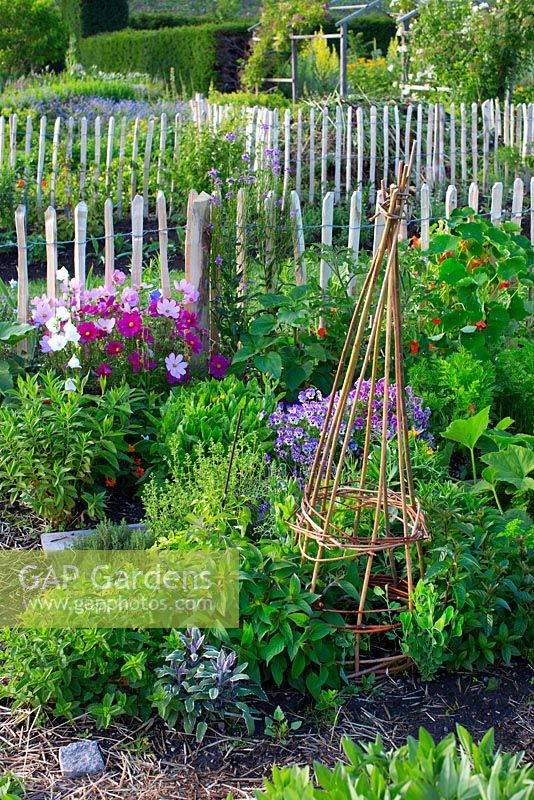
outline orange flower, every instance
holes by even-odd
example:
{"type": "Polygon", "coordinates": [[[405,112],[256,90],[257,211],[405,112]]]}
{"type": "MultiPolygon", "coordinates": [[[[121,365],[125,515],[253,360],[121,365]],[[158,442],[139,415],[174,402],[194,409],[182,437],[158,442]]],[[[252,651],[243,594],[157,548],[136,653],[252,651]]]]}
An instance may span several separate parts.
{"type": "Polygon", "coordinates": [[[466,252],[468,249],[468,242],[464,240],[461,240],[459,243],[459,247],[462,252],[466,252]]]}
{"type": "Polygon", "coordinates": [[[477,268],[488,261],[487,257],[483,257],[485,258],[477,259],[473,260],[472,264],[471,265],[472,269],[476,269],[477,268]]]}
{"type": "Polygon", "coordinates": [[[135,475],[139,478],[143,477],[143,476],[145,472],[144,468],[140,466],[138,466],[135,471],[135,475]]]}
{"type": "Polygon", "coordinates": [[[428,288],[429,290],[433,290],[435,287],[435,283],[429,283],[428,288]]]}
{"type": "Polygon", "coordinates": [[[476,409],[477,408],[473,405],[469,405],[471,406],[468,406],[468,411],[471,413],[475,413],[476,409]]]}
{"type": "Polygon", "coordinates": [[[41,185],[43,188],[47,186],[47,182],[46,180],[42,180],[41,183],[41,185]]]}
{"type": "Polygon", "coordinates": [[[318,334],[319,338],[323,338],[327,336],[327,329],[324,327],[320,327],[317,331],[317,336],[318,334]]]}
{"type": "Polygon", "coordinates": [[[449,251],[451,250],[447,251],[440,257],[439,262],[440,263],[441,263],[445,260],[453,255],[453,251],[449,251]]]}
{"type": "Polygon", "coordinates": [[[421,241],[420,237],[414,236],[411,239],[411,246],[414,248],[420,247],[421,245],[421,241]]]}
{"type": "Polygon", "coordinates": [[[433,320],[433,324],[436,326],[440,325],[441,323],[441,318],[436,318],[433,320]]]}
{"type": "Polygon", "coordinates": [[[25,185],[25,181],[21,179],[22,180],[19,180],[17,184],[18,188],[23,188],[25,185]]]}
{"type": "Polygon", "coordinates": [[[498,289],[501,290],[505,289],[510,287],[510,281],[503,281],[498,285],[498,289]]]}
{"type": "Polygon", "coordinates": [[[416,340],[411,340],[410,343],[410,353],[413,354],[417,354],[419,351],[419,344],[416,340]]]}
{"type": "Polygon", "coordinates": [[[135,445],[129,444],[128,443],[128,448],[129,452],[135,452],[135,445]]]}
{"type": "Polygon", "coordinates": [[[105,475],[105,486],[109,488],[111,488],[115,487],[116,483],[116,479],[110,476],[105,475]]]}

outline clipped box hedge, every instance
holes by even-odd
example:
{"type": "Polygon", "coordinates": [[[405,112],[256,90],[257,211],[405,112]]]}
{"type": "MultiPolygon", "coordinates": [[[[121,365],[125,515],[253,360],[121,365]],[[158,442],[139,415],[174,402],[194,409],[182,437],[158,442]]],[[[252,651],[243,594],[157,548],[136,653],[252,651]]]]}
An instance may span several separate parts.
{"type": "Polygon", "coordinates": [[[105,32],[117,31],[125,28],[128,24],[128,0],[59,0],[59,6],[62,14],[70,30],[79,38],[105,32]]]}
{"type": "Polygon", "coordinates": [[[239,63],[245,57],[250,37],[248,22],[228,24],[209,24],[152,30],[127,30],[82,39],[80,43],[80,53],[82,64],[87,68],[94,66],[109,72],[143,72],[159,78],[169,78],[170,71],[173,67],[177,86],[189,93],[196,91],[207,93],[211,85],[222,91],[232,91],[237,88],[239,63]]]}

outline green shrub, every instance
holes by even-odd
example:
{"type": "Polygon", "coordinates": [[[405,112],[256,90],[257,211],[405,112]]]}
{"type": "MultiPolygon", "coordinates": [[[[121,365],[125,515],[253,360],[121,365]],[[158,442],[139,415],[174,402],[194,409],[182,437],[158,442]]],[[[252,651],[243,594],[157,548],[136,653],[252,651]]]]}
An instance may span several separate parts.
{"type": "Polygon", "coordinates": [[[208,16],[196,16],[192,15],[188,16],[175,14],[171,12],[140,12],[129,15],[129,25],[132,29],[141,30],[156,30],[162,28],[167,28],[193,26],[208,24],[212,23],[213,19],[208,16]]]}
{"type": "Polygon", "coordinates": [[[64,18],[72,32],[79,38],[83,36],[89,36],[104,32],[118,31],[128,26],[128,0],[60,0],[59,4],[64,18]]]}
{"type": "Polygon", "coordinates": [[[22,783],[15,776],[10,773],[5,773],[0,776],[0,800],[19,800],[24,797],[25,791],[22,783]]]}
{"type": "Polygon", "coordinates": [[[241,445],[252,441],[264,452],[273,437],[267,421],[275,409],[277,401],[274,395],[267,389],[265,393],[256,379],[245,383],[231,375],[220,381],[205,381],[192,386],[177,388],[161,409],[161,418],[155,421],[157,428],[157,439],[152,451],[161,463],[167,462],[167,471],[184,460],[186,454],[194,455],[199,444],[206,453],[213,443],[221,443],[223,454],[227,452],[234,439],[238,414],[242,411],[239,430],[239,441],[241,445]]]}
{"type": "Polygon", "coordinates": [[[496,370],[496,402],[500,417],[509,416],[515,421],[515,429],[530,433],[534,432],[534,341],[522,341],[516,346],[509,346],[502,350],[497,356],[495,364],[496,370]]]}
{"type": "Polygon", "coordinates": [[[93,519],[103,515],[106,477],[115,480],[121,469],[121,461],[130,464],[125,437],[132,430],[130,420],[135,393],[127,387],[112,389],[96,396],[84,395],[82,390],[65,391],[64,381],[47,374],[19,379],[15,390],[9,392],[5,403],[0,408],[0,492],[5,500],[22,504],[53,525],[63,525],[69,522],[75,512],[81,512],[93,519]]]}
{"type": "Polygon", "coordinates": [[[460,350],[442,358],[424,357],[417,360],[410,366],[408,373],[408,382],[416,394],[423,397],[425,403],[431,410],[431,425],[434,432],[442,431],[453,419],[467,417],[492,404],[495,379],[495,370],[492,364],[475,359],[472,353],[461,347],[460,350]]]}
{"type": "Polygon", "coordinates": [[[428,800],[432,798],[469,798],[473,800],[487,800],[491,797],[508,800],[530,797],[534,772],[534,767],[529,764],[521,766],[523,753],[509,754],[496,749],[493,730],[488,731],[479,744],[475,744],[470,734],[457,724],[457,737],[451,733],[437,745],[425,729],[420,728],[418,738],[408,737],[407,744],[392,752],[386,749],[380,735],[373,742],[359,745],[345,737],[341,742],[348,763],[338,762],[333,770],[320,763],[315,764],[315,778],[320,788],[315,788],[308,767],[296,767],[273,768],[272,780],[264,780],[264,790],[255,793],[258,800],[288,800],[293,797],[302,800],[321,800],[326,797],[338,800],[384,800],[405,797],[415,800],[428,800]]]}
{"type": "Polygon", "coordinates": [[[249,37],[247,22],[230,24],[208,24],[195,26],[193,35],[190,26],[144,31],[130,29],[83,39],[80,44],[81,63],[87,67],[95,66],[109,72],[143,72],[159,78],[168,78],[172,67],[177,83],[188,94],[197,91],[207,93],[211,84],[225,92],[237,87],[237,74],[239,61],[244,57],[249,37]]]}
{"type": "Polygon", "coordinates": [[[42,70],[46,68],[59,69],[63,66],[68,43],[68,31],[54,0],[0,0],[0,73],[12,76],[18,76],[33,71],[42,70]]]}
{"type": "Polygon", "coordinates": [[[73,544],[75,550],[94,550],[99,551],[122,550],[143,550],[150,549],[154,543],[154,536],[148,531],[142,528],[130,528],[125,521],[117,524],[105,519],[97,525],[94,533],[77,537],[73,544]]]}
{"type": "Polygon", "coordinates": [[[165,653],[174,646],[174,635],[158,630],[94,629],[7,629],[2,632],[2,651],[0,655],[0,673],[4,679],[0,684],[0,697],[12,699],[14,707],[28,706],[41,710],[47,709],[57,716],[70,718],[88,711],[95,717],[100,727],[107,727],[119,716],[139,716],[147,720],[151,710],[150,696],[154,684],[153,672],[163,661],[165,653]]]}

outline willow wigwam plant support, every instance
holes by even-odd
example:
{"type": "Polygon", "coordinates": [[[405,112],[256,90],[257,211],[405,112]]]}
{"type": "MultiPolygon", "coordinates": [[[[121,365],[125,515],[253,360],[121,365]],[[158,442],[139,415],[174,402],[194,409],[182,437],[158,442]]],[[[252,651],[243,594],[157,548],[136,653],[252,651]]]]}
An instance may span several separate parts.
{"type": "Polygon", "coordinates": [[[398,241],[400,227],[406,204],[413,154],[409,163],[400,165],[397,184],[391,187],[381,208],[385,221],[383,234],[358,298],[340,359],[325,420],[300,510],[294,526],[303,558],[313,563],[312,592],[316,589],[321,567],[332,562],[360,559],[356,592],[359,596],[348,609],[324,608],[344,620],[343,630],[353,632],[355,640],[354,662],[347,674],[356,679],[366,674],[400,670],[410,662],[403,653],[391,654],[384,638],[399,625],[398,612],[412,608],[412,544],[417,546],[421,575],[423,570],[421,543],[427,536],[424,518],[414,493],[409,451],[409,438],[404,389],[402,323],[399,288],[398,241]],[[368,375],[370,383],[364,444],[356,459],[349,449],[361,388],[368,375]],[[369,468],[372,444],[371,415],[379,379],[383,384],[383,399],[378,453],[379,467],[373,478],[369,468]],[[398,473],[394,491],[388,477],[388,454],[395,451],[398,473]],[[395,406],[396,424],[388,428],[388,410],[395,406]],[[403,554],[405,578],[399,577],[397,561],[403,554]],[[347,472],[353,475],[347,482],[347,472]]]}

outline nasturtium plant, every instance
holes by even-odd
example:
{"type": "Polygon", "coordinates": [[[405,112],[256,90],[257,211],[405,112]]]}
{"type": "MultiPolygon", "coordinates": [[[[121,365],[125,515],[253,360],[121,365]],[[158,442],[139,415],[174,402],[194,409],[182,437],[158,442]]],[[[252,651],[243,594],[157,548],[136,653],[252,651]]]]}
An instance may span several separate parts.
{"type": "Polygon", "coordinates": [[[477,359],[487,360],[503,341],[504,337],[516,332],[532,310],[528,297],[528,288],[533,282],[531,272],[534,260],[531,244],[514,223],[504,222],[497,228],[489,219],[476,216],[471,209],[463,208],[455,211],[449,220],[440,222],[431,238],[428,250],[422,253],[419,248],[410,248],[408,258],[412,260],[413,283],[411,290],[414,311],[408,317],[408,327],[413,353],[421,353],[428,349],[445,351],[461,346],[472,352],[477,359]]]}

